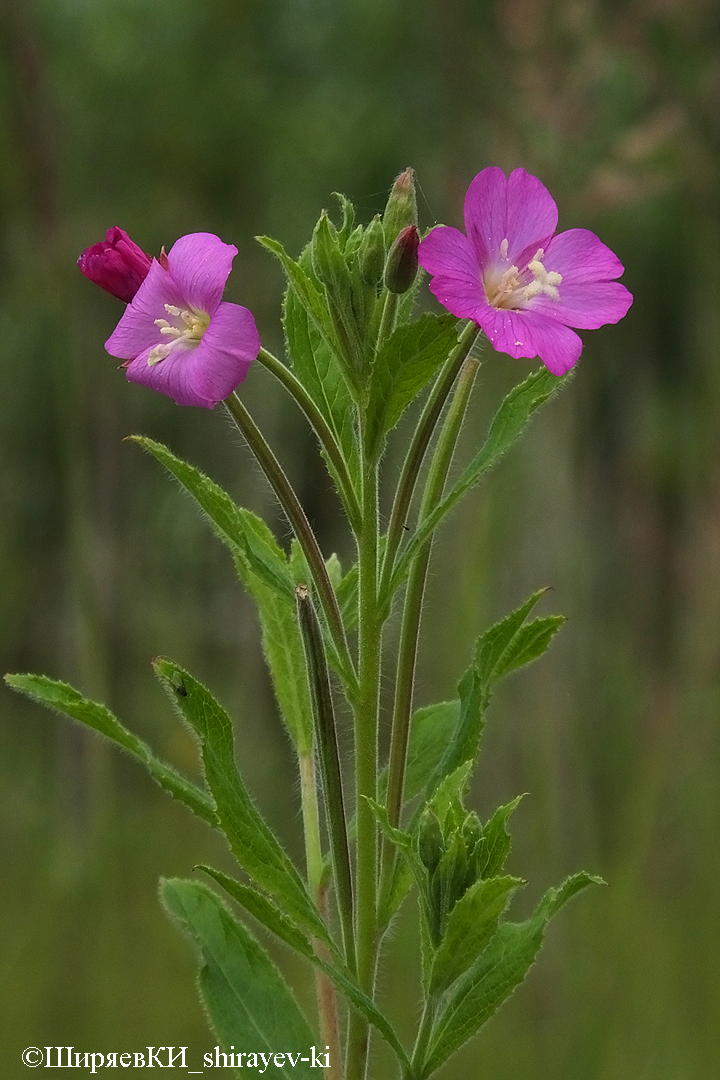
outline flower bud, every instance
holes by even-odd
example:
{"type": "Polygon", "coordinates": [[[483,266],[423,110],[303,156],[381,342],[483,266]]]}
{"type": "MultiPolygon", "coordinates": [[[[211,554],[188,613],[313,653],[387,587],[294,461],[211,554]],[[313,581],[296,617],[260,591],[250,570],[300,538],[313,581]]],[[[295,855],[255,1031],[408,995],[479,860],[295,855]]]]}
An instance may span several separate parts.
{"type": "Polygon", "coordinates": [[[413,168],[407,168],[395,181],[387,202],[383,218],[383,224],[386,242],[389,247],[401,231],[409,225],[417,225],[418,220],[414,178],[414,172],[413,168]]]}
{"type": "Polygon", "coordinates": [[[126,232],[118,227],[113,227],[108,230],[105,241],[99,242],[85,250],[78,259],[78,266],[84,275],[112,295],[126,303],[130,303],[147,275],[152,261],[130,238],[126,232]]]}
{"type": "Polygon", "coordinates": [[[390,248],[385,266],[384,281],[385,285],[390,292],[401,295],[409,290],[415,280],[418,270],[418,251],[420,239],[416,225],[409,225],[400,232],[390,248]]]}
{"type": "Polygon", "coordinates": [[[385,262],[385,250],[384,231],[379,215],[376,215],[366,229],[364,233],[360,248],[360,270],[363,281],[369,286],[373,287],[378,285],[382,280],[385,262]]]}
{"type": "Polygon", "coordinates": [[[430,810],[426,810],[423,814],[419,824],[417,845],[419,859],[426,869],[432,873],[440,862],[444,849],[443,835],[437,816],[430,810]]]}

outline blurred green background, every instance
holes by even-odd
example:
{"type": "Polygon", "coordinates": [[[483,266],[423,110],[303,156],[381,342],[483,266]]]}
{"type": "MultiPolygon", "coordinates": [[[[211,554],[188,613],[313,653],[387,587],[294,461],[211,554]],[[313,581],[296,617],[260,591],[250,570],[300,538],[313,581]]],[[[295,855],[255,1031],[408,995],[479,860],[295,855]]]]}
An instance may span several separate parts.
{"type": "MultiPolygon", "coordinates": [[[[267,347],[280,350],[281,273],[252,236],[270,232],[297,254],[334,189],[347,193],[365,221],[382,207],[393,177],[409,164],[418,170],[422,224],[460,224],[464,190],[485,165],[523,166],[544,180],[560,206],[560,227],[589,226],[619,253],[635,303],[624,323],[590,334],[572,388],[536,419],[528,437],[452,519],[435,551],[417,703],[450,697],[476,634],[542,584],[554,585],[543,611],[564,611],[570,621],[544,660],[506,684],[494,699],[473,804],[482,815],[523,790],[510,866],[531,882],[515,910],[526,911],[544,887],[583,867],[609,881],[562,914],[525,986],[441,1076],[526,1080],[715,1080],[720,1062],[720,736],[717,723],[720,652],[720,9],[708,0],[334,0],[4,0],[0,10],[0,668],[62,676],[110,704],[126,723],[184,769],[194,770],[194,751],[151,676],[149,658],[168,653],[209,683],[236,718],[240,762],[260,806],[299,859],[301,834],[292,759],[262,663],[255,616],[226,556],[188,502],[125,435],[146,432],[203,468],[288,536],[257,470],[221,412],[185,409],[126,380],[102,349],[122,306],[86,282],[74,266],[78,253],[118,223],[149,253],[190,231],[211,230],[240,248],[226,296],[253,309],[267,347]]],[[[128,762],[70,724],[0,691],[1,1000],[0,1077],[24,1076],[19,1054],[26,1045],[65,1044],[100,1052],[184,1043],[197,1055],[214,1045],[196,999],[192,951],[165,919],[155,897],[159,875],[188,874],[200,860],[229,865],[223,845],[128,762]]],[[[327,551],[350,557],[349,542],[311,436],[269,376],[258,367],[241,391],[291,473],[327,551]]],[[[380,983],[389,1008],[407,1035],[416,1019],[415,910],[408,904],[380,983]]],[[[468,450],[502,393],[533,365],[487,352],[465,437],[468,450]]],[[[313,1005],[309,974],[283,954],[279,959],[308,1009],[313,1005]]],[[[392,478],[403,437],[400,431],[387,461],[392,478]]],[[[373,1078],[393,1075],[380,1057],[373,1078]]]]}

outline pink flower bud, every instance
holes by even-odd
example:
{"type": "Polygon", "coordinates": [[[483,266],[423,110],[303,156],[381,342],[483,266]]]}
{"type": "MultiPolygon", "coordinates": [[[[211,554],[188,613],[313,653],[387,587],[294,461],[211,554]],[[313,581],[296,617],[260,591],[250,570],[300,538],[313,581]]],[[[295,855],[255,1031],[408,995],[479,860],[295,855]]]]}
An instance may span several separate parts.
{"type": "Polygon", "coordinates": [[[112,295],[126,303],[130,303],[147,275],[152,261],[130,238],[124,230],[115,226],[108,230],[105,241],[99,242],[85,250],[78,259],[78,266],[84,275],[112,295]]]}
{"type": "Polygon", "coordinates": [[[413,225],[409,225],[400,232],[391,247],[386,262],[384,279],[387,289],[391,292],[397,294],[405,293],[412,285],[417,275],[418,269],[418,250],[420,240],[417,227],[413,225]]]}

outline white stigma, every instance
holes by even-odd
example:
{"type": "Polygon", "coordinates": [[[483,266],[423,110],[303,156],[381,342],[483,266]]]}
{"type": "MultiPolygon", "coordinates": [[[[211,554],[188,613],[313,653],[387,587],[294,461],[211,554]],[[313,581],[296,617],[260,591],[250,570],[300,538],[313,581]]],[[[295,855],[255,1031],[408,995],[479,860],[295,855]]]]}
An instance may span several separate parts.
{"type": "Polygon", "coordinates": [[[528,268],[533,275],[534,279],[523,291],[524,298],[528,300],[543,293],[556,302],[561,298],[557,287],[562,281],[562,275],[555,271],[547,271],[541,261],[544,255],[544,248],[539,248],[534,257],[528,264],[528,268]]]}
{"type": "Polygon", "coordinates": [[[154,347],[148,357],[148,366],[153,366],[166,358],[174,347],[182,342],[196,347],[199,343],[209,324],[211,318],[204,313],[193,310],[181,309],[175,305],[165,304],[165,309],[169,315],[180,319],[184,325],[180,326],[173,325],[165,319],[158,319],[154,320],[156,326],[160,327],[160,333],[173,339],[166,344],[159,344],[154,347]]]}

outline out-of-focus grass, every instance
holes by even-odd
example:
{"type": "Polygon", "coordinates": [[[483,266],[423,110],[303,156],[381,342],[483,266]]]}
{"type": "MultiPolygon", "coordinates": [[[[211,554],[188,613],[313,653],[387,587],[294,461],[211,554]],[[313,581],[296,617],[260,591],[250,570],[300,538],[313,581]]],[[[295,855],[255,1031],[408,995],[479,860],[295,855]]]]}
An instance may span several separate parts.
{"type": "MultiPolygon", "coordinates": [[[[3,670],[38,670],[79,683],[184,768],[193,769],[193,751],[152,682],[148,659],[168,652],[209,682],[236,717],[240,762],[263,809],[299,859],[300,834],[291,759],[262,666],[254,614],[227,561],[190,506],[123,435],[139,430],[169,443],[286,531],[253,467],[220,415],[186,410],[127,383],[101,349],[120,308],[79,277],[76,254],[117,222],[150,252],[190,231],[211,229],[240,248],[227,296],[253,308],[268,346],[279,348],[280,273],[251,237],[269,231],[297,252],[333,190],[346,191],[367,218],[381,207],[392,176],[410,163],[419,171],[422,222],[459,224],[465,184],[483,165],[522,166],[542,177],[559,202],[561,227],[592,227],[621,255],[636,303],[624,323],[590,334],[574,385],[449,524],[435,554],[418,690],[421,704],[450,694],[477,632],[543,583],[555,587],[544,604],[571,617],[548,657],[502,689],[494,703],[474,798],[481,812],[523,790],[531,792],[516,816],[513,867],[531,881],[517,908],[525,911],[543,887],[584,865],[610,882],[563,914],[527,984],[444,1076],[576,1080],[712,1080],[720,1058],[717,894],[720,888],[717,688],[720,593],[720,363],[720,267],[718,27],[705,4],[580,3],[354,0],[346,4],[202,0],[5,0],[0,81],[0,517],[0,646],[3,670]]],[[[227,858],[219,843],[133,769],[82,733],[3,691],[0,766],[0,833],[3,851],[0,1074],[14,1076],[26,1044],[129,1050],[152,1044],[212,1046],[194,991],[192,956],[156,904],[156,878],[227,858]]],[[[286,461],[327,550],[350,551],[314,444],[291,409],[260,370],[251,373],[242,393],[286,461]]],[[[382,991],[407,1032],[415,1019],[412,903],[397,929],[382,991]]],[[[487,351],[466,444],[525,366],[487,351]]],[[[283,954],[280,959],[310,1009],[311,980],[283,954]]]]}

